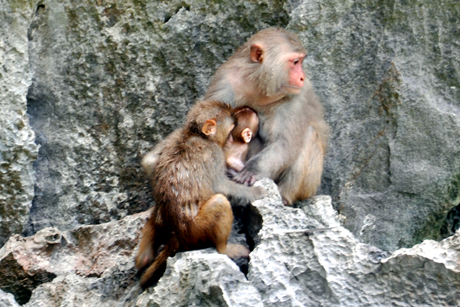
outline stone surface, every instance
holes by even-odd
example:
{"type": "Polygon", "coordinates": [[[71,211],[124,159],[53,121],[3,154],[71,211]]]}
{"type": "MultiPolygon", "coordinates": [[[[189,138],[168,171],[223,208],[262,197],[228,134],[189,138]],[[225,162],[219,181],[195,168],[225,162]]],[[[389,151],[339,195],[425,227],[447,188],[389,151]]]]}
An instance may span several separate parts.
{"type": "MultiPolygon", "coordinates": [[[[100,283],[113,282],[121,288],[132,285],[135,278],[134,258],[141,228],[145,223],[149,213],[149,211],[140,214],[132,215],[119,221],[93,226],[83,226],[70,231],[60,231],[54,228],[45,228],[33,236],[24,238],[17,235],[12,236],[0,251],[0,288],[14,294],[18,302],[22,304],[29,301],[32,291],[40,285],[53,281],[54,289],[61,287],[68,287],[76,291],[81,290],[77,284],[82,283],[87,284],[86,277],[90,279],[92,286],[100,283]],[[70,274],[74,277],[66,277],[70,274]]],[[[56,302],[62,299],[58,294],[47,294],[52,296],[56,302]]],[[[45,286],[38,293],[45,293],[50,286],[45,286]]]]}
{"type": "MultiPolygon", "coordinates": [[[[190,105],[204,93],[212,73],[254,32],[273,25],[297,32],[309,52],[303,63],[323,104],[332,130],[320,193],[330,195],[333,207],[323,195],[285,209],[273,191],[271,198],[239,212],[246,222],[252,254],[246,284],[223,256],[194,253],[192,258],[185,254],[173,262],[198,277],[197,268],[221,268],[237,281],[235,287],[246,286],[260,293],[240,301],[266,305],[407,306],[458,305],[458,267],[458,207],[460,203],[460,30],[460,7],[455,0],[430,1],[426,0],[375,2],[355,0],[337,1],[232,1],[178,0],[166,1],[55,1],[0,0],[0,229],[0,247],[14,234],[2,252],[1,289],[14,293],[21,303],[30,297],[29,306],[99,306],[135,306],[139,292],[132,259],[139,229],[145,219],[131,215],[146,211],[152,204],[151,192],[139,166],[141,156],[181,123],[190,105]],[[129,226],[107,238],[102,228],[132,219],[129,226]],[[73,233],[78,233],[102,253],[76,241],[73,233]],[[34,236],[26,239],[17,235],[21,233],[34,236]],[[204,260],[199,264],[192,261],[196,257],[204,260]]],[[[142,294],[142,304],[158,304],[150,294],[180,284],[180,271],[171,269],[157,287],[142,294]]],[[[227,285],[209,280],[200,290],[218,292],[218,304],[236,305],[236,297],[227,285]]],[[[178,304],[206,302],[197,289],[187,289],[187,299],[176,291],[178,304]]],[[[0,292],[0,302],[15,306],[10,295],[0,292]]],[[[247,234],[231,237],[239,243],[247,234]]]]}
{"type": "Polygon", "coordinates": [[[426,238],[439,239],[440,230],[449,210],[460,204],[460,61],[459,41],[460,7],[456,1],[432,1],[416,0],[380,2],[358,1],[300,1],[290,15],[289,28],[299,33],[309,53],[306,59],[307,68],[318,95],[326,106],[327,119],[333,129],[320,193],[331,195],[335,209],[348,218],[344,225],[361,241],[389,250],[412,246],[426,238]]]}
{"type": "MultiPolygon", "coordinates": [[[[400,249],[391,254],[371,245],[360,243],[349,230],[340,225],[340,217],[333,211],[329,196],[318,196],[296,208],[284,206],[274,183],[266,179],[256,183],[269,190],[269,196],[250,205],[250,218],[256,247],[251,253],[247,278],[227,256],[218,254],[214,248],[180,253],[168,259],[166,271],[155,286],[144,291],[140,289],[133,261],[140,228],[145,222],[148,212],[127,217],[119,221],[93,226],[83,226],[71,231],[59,232],[55,229],[47,228],[28,238],[12,237],[0,252],[0,288],[13,293],[17,301],[29,307],[80,306],[122,307],[138,306],[394,306],[458,306],[460,302],[460,263],[460,232],[440,242],[428,240],[411,248],[400,249]],[[29,291],[30,300],[24,296],[24,287],[29,291]]],[[[11,296],[0,292],[0,298],[16,305],[11,296]]]]}
{"type": "Polygon", "coordinates": [[[309,51],[304,64],[317,93],[325,106],[332,131],[321,193],[331,195],[334,207],[345,217],[344,224],[359,240],[389,250],[411,246],[425,239],[441,239],[453,232],[445,231],[448,212],[460,203],[459,112],[459,8],[454,0],[375,3],[363,1],[254,1],[236,2],[179,1],[159,2],[137,1],[87,1],[79,2],[46,0],[34,5],[12,0],[2,0],[2,33],[6,34],[0,50],[2,62],[2,118],[1,135],[3,204],[1,241],[5,242],[9,234],[21,232],[33,196],[29,222],[24,229],[27,236],[47,227],[55,227],[61,230],[72,229],[80,225],[104,223],[147,209],[151,203],[150,191],[139,165],[140,157],[157,142],[179,125],[190,105],[203,94],[213,72],[245,39],[258,30],[270,26],[284,27],[298,33],[309,51]]]}
{"type": "Polygon", "coordinates": [[[149,289],[141,294],[137,300],[136,306],[140,307],[145,306],[207,306],[211,307],[218,306],[235,306],[260,307],[264,306],[261,301],[260,295],[256,288],[247,281],[245,276],[231,259],[224,255],[218,254],[215,249],[209,249],[205,250],[195,251],[184,253],[180,253],[176,256],[168,260],[167,268],[163,277],[156,287],[149,289]]]}
{"type": "Polygon", "coordinates": [[[0,306],[5,307],[18,307],[21,306],[17,303],[12,294],[4,292],[5,291],[0,290],[0,306]]]}
{"type": "Polygon", "coordinates": [[[36,142],[41,145],[36,164],[36,192],[29,225],[25,230],[28,236],[45,227],[71,229],[82,224],[96,224],[118,219],[130,214],[146,210],[151,204],[150,191],[139,164],[141,156],[159,140],[181,124],[184,116],[199,94],[203,94],[209,78],[219,63],[229,56],[232,50],[253,32],[264,25],[283,25],[275,15],[267,19],[264,15],[274,11],[278,5],[235,4],[231,1],[206,5],[204,1],[173,1],[162,3],[148,1],[102,2],[86,1],[82,2],[45,0],[38,6],[29,26],[29,45],[33,82],[29,89],[27,110],[37,136],[36,142]],[[221,21],[231,23],[233,30],[224,32],[220,26],[221,21]],[[236,14],[248,5],[248,12],[234,21],[236,14]],[[225,6],[227,13],[222,14],[221,5],[225,6]]]}
{"type": "Polygon", "coordinates": [[[32,4],[0,0],[0,31],[2,39],[0,41],[0,247],[4,244],[12,233],[21,233],[28,220],[29,212],[34,194],[34,174],[33,163],[37,157],[38,147],[35,143],[35,135],[29,124],[29,120],[26,115],[27,107],[26,95],[31,83],[32,76],[29,67],[29,58],[27,32],[29,20],[28,16],[32,11],[32,4]]]}
{"type": "Polygon", "coordinates": [[[460,294],[458,290],[460,283],[460,266],[458,261],[460,256],[460,232],[440,242],[428,240],[410,249],[401,249],[391,254],[371,245],[360,243],[349,230],[339,225],[341,218],[334,212],[327,196],[318,196],[302,204],[302,209],[293,209],[283,206],[280,201],[258,200],[252,204],[262,215],[263,225],[255,241],[260,242],[251,254],[248,279],[260,292],[264,306],[449,306],[454,306],[460,304],[460,294]],[[293,231],[300,228],[308,231],[293,231]]]}

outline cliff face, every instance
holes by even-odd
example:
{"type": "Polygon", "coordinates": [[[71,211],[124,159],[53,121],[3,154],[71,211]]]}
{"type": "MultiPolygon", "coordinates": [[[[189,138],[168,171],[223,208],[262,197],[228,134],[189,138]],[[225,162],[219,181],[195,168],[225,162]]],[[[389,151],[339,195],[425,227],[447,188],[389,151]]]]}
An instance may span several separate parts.
{"type": "MultiPolygon", "coordinates": [[[[88,299],[95,304],[133,301],[136,279],[131,256],[145,217],[137,217],[153,204],[148,184],[140,168],[139,159],[161,139],[181,124],[186,112],[205,91],[211,75],[255,31],[271,26],[282,27],[298,33],[309,53],[305,60],[305,68],[325,109],[332,131],[320,194],[329,194],[343,222],[326,231],[304,235],[262,232],[268,225],[260,222],[261,234],[254,230],[255,247],[249,264],[248,281],[237,276],[219,285],[206,281],[197,293],[208,293],[209,298],[220,292],[224,300],[213,303],[236,306],[256,301],[240,300],[234,293],[243,285],[249,296],[261,304],[353,306],[351,296],[370,302],[411,304],[411,291],[426,287],[436,297],[417,302],[455,304],[459,298],[449,292],[458,282],[458,268],[452,264],[457,254],[457,235],[460,205],[460,6],[454,1],[30,1],[0,0],[0,261],[9,264],[0,288],[15,295],[17,301],[37,306],[47,295],[55,297],[57,307],[72,301],[72,289],[88,289],[90,283],[94,296],[88,299]],[[95,252],[81,253],[79,241],[71,238],[84,228],[100,229],[138,218],[134,226],[123,229],[132,244],[121,244],[117,252],[107,247],[107,258],[116,259],[93,272],[73,264],[59,269],[59,263],[84,259],[87,266],[95,265],[99,256],[95,252]],[[57,260],[32,270],[33,265],[21,263],[18,242],[25,244],[20,251],[45,249],[44,258],[57,260]],[[40,248],[28,242],[44,231],[56,234],[60,240],[38,239],[40,248]],[[286,268],[286,278],[265,271],[277,263],[286,268]],[[399,291],[398,279],[409,280],[403,296],[388,295],[388,291],[399,291]],[[447,257],[427,255],[427,245],[447,257]],[[30,276],[12,281],[8,274],[28,272],[18,276],[30,276]],[[384,275],[396,280],[386,289],[384,275]],[[107,289],[116,286],[119,294],[106,294],[107,289]],[[442,280],[433,275],[437,271],[446,272],[442,280]],[[387,297],[396,301],[375,301],[374,298],[387,297]],[[288,255],[301,252],[294,262],[288,255]],[[58,255],[71,253],[71,261],[58,255]],[[334,249],[339,241],[346,247],[334,249]]],[[[219,272],[235,268],[222,256],[202,252],[186,253],[175,258],[165,282],[138,297],[142,304],[152,304],[183,278],[176,267],[186,266],[192,277],[197,271],[219,272]]],[[[325,211],[309,212],[289,228],[331,228],[321,219],[325,211]]],[[[280,207],[272,213],[272,219],[283,219],[290,214],[280,207]]],[[[0,303],[16,304],[11,296],[0,292],[0,303]]],[[[107,241],[89,231],[88,241],[107,241]]]]}

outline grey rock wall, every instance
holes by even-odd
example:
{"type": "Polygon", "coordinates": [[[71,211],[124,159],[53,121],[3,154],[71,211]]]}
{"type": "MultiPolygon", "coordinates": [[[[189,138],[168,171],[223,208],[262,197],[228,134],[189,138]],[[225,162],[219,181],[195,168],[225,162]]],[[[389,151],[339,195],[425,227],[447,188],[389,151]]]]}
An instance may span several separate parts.
{"type": "MultiPolygon", "coordinates": [[[[357,1],[333,2],[223,2],[219,3],[189,2],[126,2],[120,3],[43,1],[34,5],[20,5],[8,0],[3,7],[5,22],[3,32],[11,34],[4,44],[5,79],[2,103],[13,109],[15,98],[19,121],[5,123],[2,135],[6,141],[8,133],[14,133],[13,149],[22,153],[21,176],[12,171],[5,172],[5,178],[20,177],[18,186],[9,189],[22,195],[24,210],[17,206],[3,216],[20,215],[23,221],[34,196],[29,222],[24,231],[29,235],[48,226],[70,229],[79,225],[106,222],[149,208],[151,200],[145,179],[139,168],[139,158],[156,142],[179,125],[189,106],[202,94],[213,71],[252,33],[267,26],[286,27],[298,33],[309,51],[306,66],[318,94],[326,107],[328,120],[333,129],[321,192],[332,195],[335,208],[347,217],[345,226],[361,240],[388,249],[409,246],[426,238],[438,238],[448,211],[458,204],[459,169],[458,152],[458,38],[458,6],[448,0],[434,4],[421,1],[410,3],[397,2],[372,4],[357,1]],[[39,148],[32,143],[33,135],[24,116],[27,111],[39,148]],[[34,193],[31,187],[34,170],[36,179],[34,193]],[[10,90],[22,84],[21,91],[10,90]],[[26,88],[27,106],[23,103],[26,88]]],[[[21,227],[8,224],[3,240],[21,227]]],[[[6,165],[14,159],[5,157],[6,165]]]]}
{"type": "Polygon", "coordinates": [[[72,2],[71,1],[41,1],[31,18],[28,30],[28,41],[33,79],[27,97],[27,109],[40,149],[35,166],[36,175],[35,196],[29,224],[24,231],[28,236],[45,227],[71,229],[82,224],[94,224],[116,220],[130,214],[147,209],[151,204],[148,185],[139,166],[141,156],[159,140],[181,124],[184,116],[199,94],[203,94],[209,78],[218,65],[247,37],[259,27],[271,25],[284,25],[274,16],[269,19],[269,24],[252,17],[273,12],[277,6],[226,3],[207,5],[203,2],[192,1],[188,4],[177,1],[166,2],[136,1],[102,3],[97,1],[72,2]],[[247,15],[235,17],[245,6],[249,6],[247,15]],[[231,27],[232,31],[222,31],[221,22],[231,27]],[[228,13],[220,12],[223,5],[228,13]]]}
{"type": "Polygon", "coordinates": [[[11,293],[7,293],[1,290],[0,291],[0,303],[2,307],[18,307],[20,306],[16,301],[14,297],[11,293]]]}
{"type": "Polygon", "coordinates": [[[335,209],[346,217],[345,226],[360,240],[388,250],[411,246],[427,238],[440,239],[456,231],[455,219],[446,220],[449,211],[459,204],[460,169],[459,152],[459,7],[455,1],[430,2],[421,0],[408,2],[325,1],[225,1],[215,2],[195,1],[77,2],[48,0],[35,3],[2,0],[2,74],[1,179],[3,203],[1,243],[12,233],[33,234],[43,228],[71,229],[81,225],[108,222],[148,208],[151,204],[150,190],[139,166],[140,157],[157,142],[179,125],[190,105],[203,94],[213,72],[245,39],[258,30],[270,26],[285,27],[299,34],[309,51],[305,67],[325,107],[332,132],[321,193],[331,195],[335,209]]]}
{"type": "Polygon", "coordinates": [[[12,3],[8,1],[0,0],[0,31],[1,35],[0,46],[0,174],[0,247],[4,244],[12,233],[21,233],[26,224],[34,195],[34,173],[33,163],[37,157],[39,147],[35,143],[35,135],[29,123],[29,119],[26,114],[27,110],[27,92],[31,84],[32,76],[29,69],[29,58],[27,32],[29,21],[28,17],[31,13],[33,5],[29,4],[12,3]]]}
{"type": "MultiPolygon", "coordinates": [[[[271,224],[254,217],[248,230],[255,238],[248,276],[255,304],[296,306],[301,304],[366,305],[367,300],[384,305],[459,305],[453,289],[458,283],[458,270],[449,259],[455,259],[460,217],[460,5],[454,0],[368,1],[203,1],[112,1],[0,0],[0,247],[9,240],[30,242],[17,234],[41,236],[49,228],[62,237],[96,225],[115,225],[152,206],[150,190],[139,163],[144,154],[181,123],[191,104],[203,95],[213,72],[254,32],[270,26],[286,28],[299,34],[309,53],[305,61],[305,68],[324,106],[332,131],[320,194],[331,195],[332,208],[313,201],[298,204],[297,210],[274,206],[264,219],[295,221],[296,227],[337,228],[306,234],[261,230],[271,224]],[[443,280],[440,284],[432,272],[442,272],[443,280]],[[427,253],[428,248],[436,250],[439,256],[427,253]]],[[[135,243],[120,246],[125,256],[110,248],[102,259],[116,259],[121,262],[97,269],[99,256],[88,250],[84,256],[66,245],[52,244],[45,240],[43,260],[58,258],[46,269],[28,264],[15,265],[17,254],[11,253],[4,260],[27,279],[0,279],[1,289],[16,293],[21,303],[23,293],[35,307],[52,300],[58,306],[73,303],[74,293],[90,288],[89,304],[115,305],[130,302],[139,294],[132,259],[135,243]],[[88,267],[95,265],[96,274],[62,270],[58,265],[81,258],[88,267]],[[110,294],[110,288],[122,289],[110,294]]],[[[168,297],[164,289],[180,283],[182,269],[190,270],[192,277],[198,268],[230,270],[234,266],[222,257],[209,257],[205,254],[176,259],[166,283],[144,293],[139,303],[154,304],[150,297],[155,292],[155,304],[168,297]]],[[[237,304],[227,285],[209,282],[175,301],[185,305],[201,292],[219,295],[218,304],[237,304]]],[[[143,219],[126,233],[133,241],[143,219]]],[[[9,295],[0,292],[0,302],[14,306],[9,295]]],[[[234,271],[237,289],[242,281],[240,272],[234,271]]],[[[91,233],[92,242],[107,240],[91,233]]],[[[26,244],[25,251],[38,249],[26,244]]]]}
{"type": "Polygon", "coordinates": [[[303,1],[293,13],[290,27],[302,36],[310,53],[307,63],[312,82],[327,108],[328,120],[333,129],[321,193],[333,196],[334,207],[347,217],[346,226],[363,242],[371,243],[386,249],[411,246],[426,238],[439,238],[440,230],[449,210],[459,204],[460,146],[460,56],[459,41],[460,7],[456,1],[387,1],[377,2],[355,1],[303,1]]]}

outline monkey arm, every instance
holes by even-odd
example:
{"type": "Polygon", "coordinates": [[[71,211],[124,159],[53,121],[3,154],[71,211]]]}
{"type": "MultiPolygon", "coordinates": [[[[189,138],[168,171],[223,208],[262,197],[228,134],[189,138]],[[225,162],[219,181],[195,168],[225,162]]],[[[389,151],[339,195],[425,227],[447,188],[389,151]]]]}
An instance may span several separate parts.
{"type": "Polygon", "coordinates": [[[223,194],[233,200],[237,200],[239,204],[245,205],[268,195],[267,191],[261,187],[250,187],[233,182],[224,175],[215,181],[217,183],[214,188],[214,192],[223,194]]]}
{"type": "Polygon", "coordinates": [[[269,178],[276,180],[279,176],[293,161],[298,151],[293,147],[299,147],[289,144],[288,139],[282,138],[275,142],[266,145],[265,148],[248,160],[244,169],[233,178],[233,180],[239,183],[247,185],[252,185],[256,181],[263,178],[269,178]]]}

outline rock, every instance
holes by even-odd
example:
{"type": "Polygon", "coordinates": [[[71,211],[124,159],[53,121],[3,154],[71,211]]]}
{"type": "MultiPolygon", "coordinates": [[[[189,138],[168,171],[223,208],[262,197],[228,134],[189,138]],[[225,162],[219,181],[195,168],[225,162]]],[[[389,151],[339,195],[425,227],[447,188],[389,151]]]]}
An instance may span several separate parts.
{"type": "Polygon", "coordinates": [[[27,96],[27,109],[40,149],[35,165],[36,177],[34,205],[24,234],[31,235],[46,227],[55,227],[61,230],[72,229],[80,225],[105,223],[149,208],[152,202],[149,185],[140,166],[140,158],[160,140],[181,124],[188,109],[205,90],[210,76],[223,59],[258,28],[270,25],[284,25],[288,19],[284,11],[276,12],[280,5],[234,3],[229,1],[206,5],[195,1],[183,2],[153,3],[146,1],[75,3],[71,1],[59,1],[45,0],[40,3],[29,21],[28,42],[33,80],[27,96]],[[221,27],[222,22],[232,23],[232,31],[221,27]],[[227,13],[223,14],[222,6],[227,13]]]}
{"type": "Polygon", "coordinates": [[[4,292],[5,291],[0,290],[0,306],[5,307],[18,307],[21,306],[17,303],[12,294],[4,292]]]}
{"type": "Polygon", "coordinates": [[[419,0],[416,6],[400,1],[385,4],[346,2],[295,1],[287,3],[263,1],[257,3],[226,1],[207,3],[200,1],[173,1],[155,4],[144,1],[77,3],[70,1],[45,0],[34,6],[11,0],[3,0],[1,14],[4,40],[0,49],[3,66],[1,95],[3,112],[0,139],[2,158],[2,198],[7,210],[1,216],[0,245],[13,233],[19,233],[29,217],[24,233],[29,236],[49,226],[65,231],[83,225],[109,222],[147,209],[153,200],[139,163],[142,155],[181,123],[190,105],[204,94],[211,75],[245,39],[258,30],[270,26],[284,27],[298,33],[309,52],[304,64],[317,93],[326,108],[327,119],[332,128],[321,193],[332,196],[334,209],[344,216],[344,225],[361,241],[389,250],[412,246],[426,239],[441,239],[452,234],[447,212],[460,204],[460,159],[458,153],[460,98],[458,71],[457,24],[460,13],[454,0],[435,2],[419,0]]]}
{"type": "Polygon", "coordinates": [[[253,285],[249,282],[231,259],[224,255],[218,254],[215,249],[202,250],[182,253],[178,253],[175,257],[168,259],[167,268],[164,275],[160,280],[156,287],[147,290],[140,295],[137,300],[136,306],[216,306],[263,306],[259,293],[253,285]]]}
{"type": "Polygon", "coordinates": [[[426,240],[410,249],[406,248],[398,250],[392,254],[390,258],[383,259],[381,272],[377,276],[378,282],[385,286],[388,305],[392,305],[404,303],[405,305],[416,306],[457,306],[460,302],[460,294],[458,290],[460,286],[460,265],[458,259],[460,259],[460,233],[458,232],[453,236],[439,242],[431,240],[426,240]]]}
{"type": "MultiPolygon", "coordinates": [[[[458,290],[460,275],[458,260],[460,249],[460,233],[441,242],[427,241],[410,249],[401,249],[392,254],[371,245],[361,243],[346,229],[338,224],[339,217],[333,212],[329,196],[317,196],[305,204],[302,209],[295,209],[283,206],[279,200],[258,200],[252,204],[262,216],[263,226],[255,239],[259,243],[250,255],[248,281],[260,291],[264,306],[427,306],[458,305],[460,301],[458,290]]],[[[262,182],[264,186],[273,184],[269,182],[262,182]]]]}
{"type": "Polygon", "coordinates": [[[0,183],[0,247],[4,244],[12,233],[21,233],[27,222],[34,195],[34,173],[33,163],[37,157],[39,147],[35,143],[35,134],[29,124],[29,119],[26,114],[27,108],[26,95],[32,81],[32,76],[29,71],[29,56],[27,38],[28,19],[26,15],[31,15],[32,9],[32,4],[23,4],[19,7],[8,1],[0,1],[0,31],[2,38],[0,42],[0,183]]]}
{"type": "Polygon", "coordinates": [[[83,226],[71,231],[60,232],[55,229],[45,229],[28,238],[13,236],[0,251],[0,274],[1,288],[14,294],[17,301],[25,306],[164,306],[409,306],[457,306],[460,302],[458,288],[460,284],[460,232],[440,242],[428,240],[409,249],[401,249],[391,254],[371,245],[360,243],[349,230],[340,225],[338,216],[333,211],[329,196],[318,196],[296,208],[284,206],[276,186],[271,180],[265,179],[255,183],[269,190],[269,196],[250,205],[250,217],[253,227],[250,232],[254,235],[255,249],[250,253],[249,271],[246,278],[235,263],[226,256],[217,253],[214,248],[180,253],[168,259],[166,271],[155,286],[142,292],[134,263],[139,231],[150,212],[129,216],[119,221],[93,226],[83,226]]]}
{"type": "MultiPolygon", "coordinates": [[[[59,283],[64,282],[62,277],[71,274],[77,275],[81,278],[89,277],[102,277],[102,280],[107,280],[104,274],[116,268],[125,267],[123,274],[114,272],[109,273],[112,280],[114,275],[119,277],[117,283],[122,284],[131,279],[131,284],[136,272],[134,265],[135,248],[138,243],[140,231],[148,217],[149,211],[143,213],[129,216],[119,221],[93,226],[83,226],[70,231],[60,231],[54,228],[43,229],[33,236],[25,238],[14,234],[0,251],[0,288],[15,295],[17,301],[22,304],[29,301],[32,291],[39,285],[53,281],[54,286],[58,283],[55,278],[60,276],[59,283]],[[127,278],[121,278],[124,273],[127,278]]],[[[60,299],[54,295],[56,300],[60,299]]],[[[65,279],[68,283],[70,279],[65,279]]],[[[93,280],[100,281],[96,278],[93,280]]]]}
{"type": "Polygon", "coordinates": [[[460,9],[455,1],[446,0],[435,3],[423,0],[412,2],[397,1],[384,3],[347,1],[323,2],[325,1],[296,1],[296,7],[288,14],[291,18],[288,28],[299,34],[309,53],[305,62],[316,92],[325,106],[327,120],[332,128],[322,186],[320,194],[332,195],[334,208],[347,218],[344,224],[360,241],[388,250],[412,246],[426,239],[442,239],[441,231],[449,211],[460,204],[460,157],[459,153],[460,127],[460,68],[458,64],[460,50],[454,42],[460,39],[458,28],[460,9]]]}
{"type": "MultiPolygon", "coordinates": [[[[0,0],[0,246],[8,242],[0,251],[0,289],[14,294],[18,303],[34,306],[70,305],[135,306],[139,289],[133,262],[138,233],[146,217],[134,216],[153,206],[149,184],[140,167],[140,157],[180,124],[191,104],[203,96],[212,73],[254,32],[272,25],[297,32],[309,52],[303,64],[326,110],[327,120],[332,129],[320,193],[331,196],[319,196],[290,208],[282,206],[274,184],[263,183],[272,190],[271,197],[240,210],[246,233],[234,235],[230,241],[239,243],[247,237],[252,250],[246,282],[225,256],[199,251],[181,254],[169,262],[199,277],[198,268],[236,280],[235,289],[211,279],[200,288],[186,288],[188,298],[174,296],[179,305],[198,301],[222,304],[304,305],[355,306],[419,305],[423,306],[458,305],[458,223],[460,196],[460,146],[459,7],[456,0],[375,3],[367,1],[184,1],[153,2],[143,0],[82,2],[45,0],[34,3],[15,0],[0,0]],[[216,292],[216,301],[209,301],[198,290],[216,292]],[[248,290],[240,297],[232,291],[240,287],[248,290]]],[[[139,304],[156,304],[159,292],[179,284],[181,275],[171,267],[155,287],[139,296],[139,304]]],[[[0,302],[15,306],[10,294],[0,292],[0,302]]]]}
{"type": "Polygon", "coordinates": [[[118,307],[133,306],[130,302],[135,301],[140,292],[138,281],[135,277],[136,272],[133,260],[126,263],[120,263],[108,270],[100,277],[85,277],[75,274],[69,274],[58,276],[51,282],[40,285],[32,294],[29,302],[22,306],[31,307],[47,307],[70,306],[87,306],[118,307]]]}

